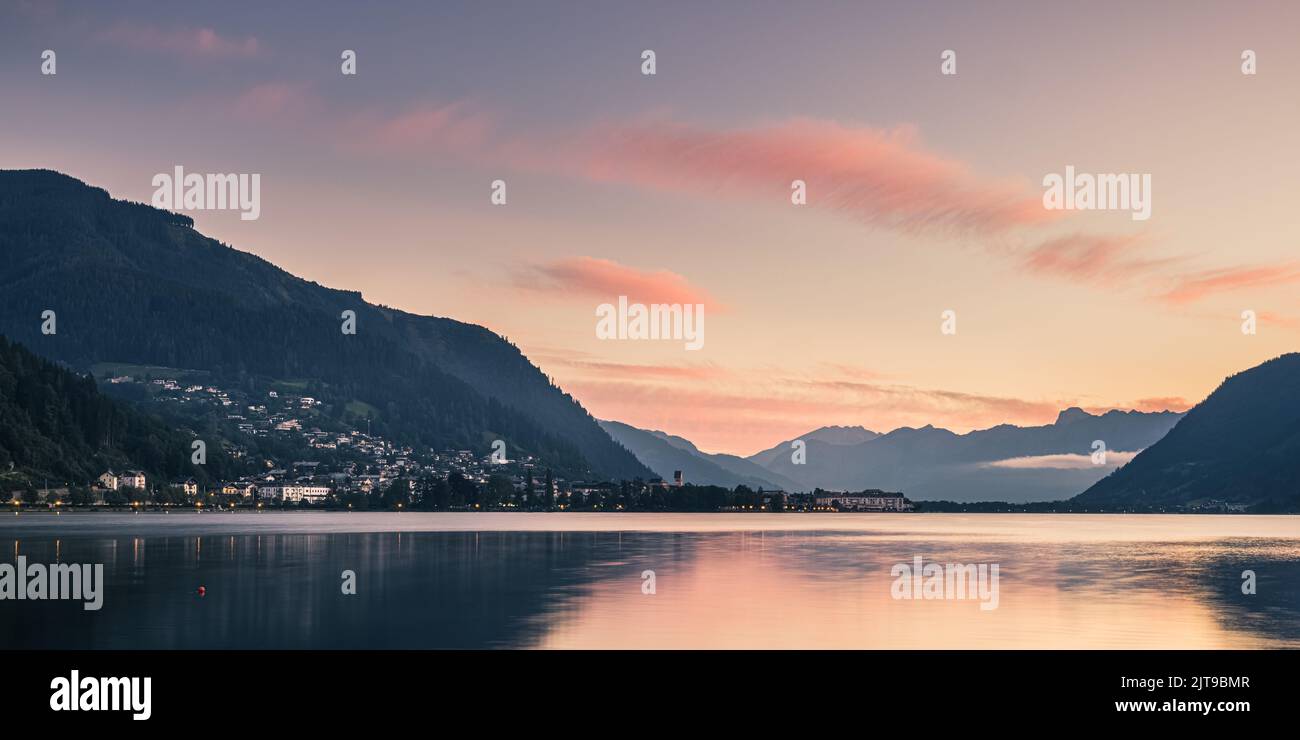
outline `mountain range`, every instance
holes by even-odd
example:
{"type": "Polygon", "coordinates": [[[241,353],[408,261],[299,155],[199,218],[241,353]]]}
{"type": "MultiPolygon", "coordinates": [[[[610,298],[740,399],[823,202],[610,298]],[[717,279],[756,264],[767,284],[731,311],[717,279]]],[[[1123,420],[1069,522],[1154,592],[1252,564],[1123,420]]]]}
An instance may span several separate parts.
{"type": "Polygon", "coordinates": [[[690,481],[723,485],[746,484],[797,491],[878,488],[903,491],[915,500],[1028,502],[1069,498],[1085,489],[1167,433],[1183,415],[1176,412],[1109,411],[1099,416],[1074,407],[1062,411],[1052,425],[1025,427],[1006,425],[960,434],[932,426],[897,429],[883,435],[861,427],[823,427],[745,458],[704,453],[682,438],[606,422],[602,426],[664,478],[681,469],[690,481]],[[1093,461],[1094,441],[1104,442],[1107,456],[1099,463],[1093,461]],[[796,455],[793,442],[803,441],[803,455],[796,455]]]}
{"type": "Polygon", "coordinates": [[[110,197],[107,192],[55,171],[0,171],[0,331],[43,356],[83,371],[98,363],[121,363],[207,371],[224,383],[245,386],[277,380],[298,382],[348,414],[368,417],[374,432],[406,443],[490,453],[494,439],[506,441],[508,455],[535,454],[564,476],[603,478],[650,478],[653,474],[628,451],[613,441],[577,401],[554,384],[512,344],[485,328],[445,318],[421,316],[366,302],[358,292],[333,289],[294,276],[261,259],[201,235],[189,217],[110,197]],[[56,318],[55,333],[42,332],[42,315],[48,309],[56,318]],[[355,334],[343,333],[344,311],[355,312],[355,334]]]}

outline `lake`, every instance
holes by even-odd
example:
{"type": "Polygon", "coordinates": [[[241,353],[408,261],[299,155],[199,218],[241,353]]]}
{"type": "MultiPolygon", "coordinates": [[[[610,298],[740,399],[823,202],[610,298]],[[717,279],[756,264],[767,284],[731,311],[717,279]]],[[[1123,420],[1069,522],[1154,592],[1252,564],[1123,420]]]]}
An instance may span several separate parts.
{"type": "Polygon", "coordinates": [[[0,515],[0,563],[103,563],[103,609],[87,612],[80,601],[0,601],[0,649],[457,648],[1221,648],[1300,647],[1300,516],[943,514],[742,514],[185,512],[181,513],[85,513],[0,515]],[[344,570],[354,573],[355,594],[343,594],[344,570]]]}

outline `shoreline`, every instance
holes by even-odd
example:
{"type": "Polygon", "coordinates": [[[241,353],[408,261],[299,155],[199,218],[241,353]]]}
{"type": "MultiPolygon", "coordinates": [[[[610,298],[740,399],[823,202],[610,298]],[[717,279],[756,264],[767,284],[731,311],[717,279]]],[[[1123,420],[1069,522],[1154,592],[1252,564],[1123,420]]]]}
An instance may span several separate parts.
{"type": "Polygon", "coordinates": [[[816,515],[929,515],[938,514],[1111,515],[1246,516],[1298,516],[1300,512],[1279,511],[1275,512],[1227,511],[1212,510],[1184,511],[1157,509],[1121,509],[1025,508],[1045,504],[1011,504],[987,502],[974,502],[965,507],[961,504],[940,508],[920,508],[909,511],[880,510],[809,511],[803,510],[771,511],[699,511],[679,510],[657,511],[623,510],[556,510],[536,511],[501,509],[486,510],[456,509],[434,511],[411,509],[389,510],[366,510],[331,507],[313,508],[269,507],[200,508],[180,506],[120,507],[115,508],[66,506],[31,508],[8,507],[3,513],[12,516],[51,516],[93,514],[192,514],[369,514],[418,515],[427,514],[506,515],[537,514],[663,515],[668,514],[701,515],[779,516],[816,515]],[[989,508],[1003,505],[1008,508],[989,508]]]}
{"type": "Polygon", "coordinates": [[[773,514],[610,513],[514,512],[264,512],[255,516],[219,516],[189,512],[141,514],[102,512],[98,513],[32,516],[0,516],[0,539],[13,539],[15,548],[23,540],[74,538],[120,539],[252,535],[301,535],[439,533],[467,535],[512,534],[617,536],[623,534],[734,535],[754,537],[811,534],[916,542],[970,541],[972,534],[983,542],[1074,542],[1141,541],[1157,535],[1163,541],[1206,541],[1240,539],[1300,540],[1300,516],[1218,515],[1173,518],[1173,514],[1145,516],[1118,516],[1110,514],[1079,514],[1064,522],[1059,514],[1012,516],[973,516],[969,514],[848,514],[817,513],[792,517],[773,514]]]}

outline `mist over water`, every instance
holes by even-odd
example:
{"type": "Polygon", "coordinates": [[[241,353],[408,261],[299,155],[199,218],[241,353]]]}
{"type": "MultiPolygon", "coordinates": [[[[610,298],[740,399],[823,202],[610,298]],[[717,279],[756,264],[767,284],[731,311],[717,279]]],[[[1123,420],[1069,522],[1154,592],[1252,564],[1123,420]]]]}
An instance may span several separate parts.
{"type": "Polygon", "coordinates": [[[86,613],[78,601],[0,601],[0,649],[45,648],[165,649],[188,648],[749,648],[1176,648],[1300,647],[1300,517],[1206,516],[1006,515],[441,514],[26,514],[0,520],[0,562],[104,563],[103,610],[86,613]],[[891,596],[891,567],[918,556],[928,563],[996,563],[1000,571],[998,608],[986,611],[970,599],[902,600],[891,596]],[[1256,572],[1255,595],[1241,592],[1245,569],[1256,572]],[[346,569],[356,573],[356,595],[341,592],[346,569]],[[644,571],[654,571],[654,593],[644,593],[644,571]]]}

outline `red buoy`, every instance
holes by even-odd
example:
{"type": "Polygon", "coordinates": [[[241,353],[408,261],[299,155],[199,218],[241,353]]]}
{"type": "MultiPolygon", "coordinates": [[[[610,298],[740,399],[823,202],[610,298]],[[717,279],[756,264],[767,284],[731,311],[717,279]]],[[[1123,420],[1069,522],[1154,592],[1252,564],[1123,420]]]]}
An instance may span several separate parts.
{"type": "Polygon", "coordinates": [[[206,588],[204,586],[200,586],[198,589],[198,595],[203,596],[205,596],[206,592],[206,588]]]}

